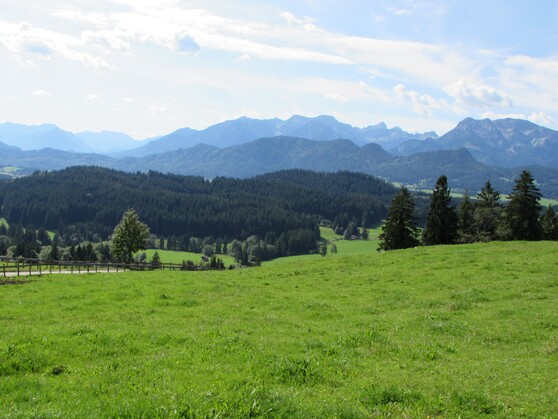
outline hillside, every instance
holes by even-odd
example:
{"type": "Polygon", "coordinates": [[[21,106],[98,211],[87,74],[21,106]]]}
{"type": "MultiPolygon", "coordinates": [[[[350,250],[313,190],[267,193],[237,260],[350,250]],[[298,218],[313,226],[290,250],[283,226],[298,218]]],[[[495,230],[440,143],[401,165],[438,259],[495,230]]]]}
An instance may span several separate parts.
{"type": "MultiPolygon", "coordinates": [[[[48,149],[37,151],[25,151],[4,145],[0,157],[0,167],[16,160],[21,174],[31,173],[36,170],[57,170],[76,165],[93,165],[131,172],[146,172],[150,170],[185,175],[203,176],[210,179],[219,176],[243,178],[285,169],[302,169],[329,172],[347,170],[381,177],[389,181],[407,184],[423,189],[430,189],[440,174],[446,174],[453,190],[475,193],[488,180],[503,193],[509,193],[520,169],[498,168],[479,162],[466,149],[433,151],[403,156],[392,156],[376,144],[368,144],[360,147],[348,140],[316,141],[290,137],[275,137],[260,139],[243,145],[221,148],[201,144],[187,149],[135,158],[124,158],[118,159],[96,154],[81,154],[48,149]]],[[[532,171],[545,198],[558,198],[558,169],[540,166],[524,166],[532,171]]]]}
{"type": "Polygon", "coordinates": [[[516,242],[421,248],[378,254],[372,251],[368,257],[318,256],[276,266],[221,272],[164,272],[85,275],[80,276],[48,275],[23,285],[2,287],[3,302],[0,306],[3,327],[0,339],[6,356],[0,357],[0,410],[3,416],[119,417],[246,417],[250,416],[305,417],[557,417],[556,380],[558,373],[558,299],[555,256],[558,244],[516,242]]]}
{"type": "Polygon", "coordinates": [[[61,171],[46,173],[40,172],[24,178],[0,182],[0,217],[5,217],[9,223],[30,224],[63,233],[78,228],[87,240],[106,239],[126,209],[133,207],[156,235],[163,236],[204,237],[245,239],[252,234],[262,239],[269,234],[275,240],[283,233],[299,230],[312,231],[316,236],[311,244],[315,247],[315,239],[319,237],[318,224],[323,218],[332,220],[340,214],[345,214],[346,224],[354,217],[360,222],[366,213],[369,223],[379,222],[386,214],[387,208],[396,189],[382,180],[363,174],[345,172],[335,173],[319,173],[299,170],[290,172],[285,180],[286,173],[270,174],[264,177],[249,179],[215,178],[211,182],[200,177],[169,175],[154,172],[133,174],[95,167],[75,167],[61,171]]]}
{"type": "MultiPolygon", "coordinates": [[[[242,145],[224,148],[199,145],[188,149],[148,156],[143,158],[121,160],[115,164],[120,170],[137,171],[154,170],[184,174],[193,174],[211,178],[218,176],[237,177],[248,177],[284,169],[299,169],[334,172],[340,170],[348,170],[381,177],[387,180],[416,186],[422,189],[430,189],[441,174],[446,174],[454,190],[476,192],[488,180],[503,193],[510,193],[520,169],[498,168],[479,162],[464,148],[456,150],[444,150],[418,153],[407,156],[392,156],[376,144],[368,144],[360,147],[348,140],[318,141],[289,137],[274,137],[261,139],[242,145]]],[[[534,172],[542,192],[548,198],[558,198],[558,170],[550,168],[529,167],[534,172]]]]}

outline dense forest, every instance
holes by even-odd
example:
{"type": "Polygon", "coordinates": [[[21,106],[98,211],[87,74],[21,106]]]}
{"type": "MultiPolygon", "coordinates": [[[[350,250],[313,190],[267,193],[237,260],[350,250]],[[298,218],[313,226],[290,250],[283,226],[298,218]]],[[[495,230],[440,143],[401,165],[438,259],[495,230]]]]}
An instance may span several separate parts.
{"type": "Polygon", "coordinates": [[[322,173],[300,170],[281,171],[248,179],[216,178],[210,181],[201,177],[172,175],[155,172],[131,174],[103,168],[81,166],[53,172],[37,172],[28,177],[0,182],[0,216],[5,218],[11,226],[24,226],[26,231],[38,229],[54,231],[65,246],[85,241],[97,243],[107,239],[125,211],[133,207],[159,241],[163,238],[168,248],[199,251],[204,241],[192,239],[210,238],[210,242],[224,243],[256,237],[273,247],[274,255],[306,253],[314,247],[319,235],[318,225],[323,222],[328,223],[341,232],[350,227],[368,227],[379,222],[386,216],[389,203],[396,192],[396,188],[372,176],[350,172],[322,173]]]}

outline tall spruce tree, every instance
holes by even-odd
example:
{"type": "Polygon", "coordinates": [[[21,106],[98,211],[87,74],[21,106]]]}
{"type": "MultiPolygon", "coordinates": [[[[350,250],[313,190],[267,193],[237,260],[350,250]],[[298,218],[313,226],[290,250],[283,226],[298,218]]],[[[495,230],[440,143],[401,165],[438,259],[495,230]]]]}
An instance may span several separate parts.
{"type": "Polygon", "coordinates": [[[484,241],[490,241],[497,238],[497,229],[500,221],[502,210],[502,206],[500,202],[500,193],[493,188],[490,181],[487,181],[476,197],[474,217],[474,227],[477,240],[484,241]]]}
{"type": "Polygon", "coordinates": [[[426,245],[452,244],[455,243],[457,233],[457,224],[458,218],[456,212],[455,207],[451,205],[451,200],[450,191],[448,184],[447,177],[443,175],[438,178],[433,191],[429,211],[427,217],[426,227],[423,232],[423,240],[426,245]]]}
{"type": "Polygon", "coordinates": [[[558,219],[552,205],[548,205],[540,221],[542,229],[542,238],[545,240],[558,240],[558,219]]]}
{"type": "Polygon", "coordinates": [[[402,187],[398,194],[394,197],[388,212],[388,214],[379,237],[380,242],[378,250],[390,250],[407,248],[416,246],[419,242],[418,238],[419,232],[414,215],[415,205],[413,198],[407,188],[402,187]]]}
{"type": "Polygon", "coordinates": [[[523,170],[518,178],[509,197],[509,202],[506,208],[505,219],[512,240],[540,240],[542,236],[542,230],[539,221],[539,214],[542,208],[539,202],[542,196],[535,184],[534,178],[529,170],[523,170]]]}
{"type": "Polygon", "coordinates": [[[458,226],[457,224],[458,241],[461,243],[470,243],[475,241],[474,226],[474,206],[466,190],[458,209],[458,226]]]}

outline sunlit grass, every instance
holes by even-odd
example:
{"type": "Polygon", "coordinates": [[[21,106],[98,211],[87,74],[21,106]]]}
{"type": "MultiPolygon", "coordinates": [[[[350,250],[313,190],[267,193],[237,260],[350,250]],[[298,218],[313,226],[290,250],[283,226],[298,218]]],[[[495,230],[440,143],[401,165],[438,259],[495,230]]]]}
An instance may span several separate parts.
{"type": "Polygon", "coordinates": [[[420,248],[358,256],[315,257],[285,259],[281,265],[221,272],[140,272],[98,275],[44,276],[26,284],[0,287],[0,416],[5,417],[359,417],[391,416],[400,417],[558,417],[556,376],[558,368],[558,243],[511,242],[420,248]]]}
{"type": "MultiPolygon", "coordinates": [[[[151,261],[153,257],[153,254],[157,251],[163,263],[175,263],[177,264],[190,260],[196,263],[201,262],[202,254],[180,251],[154,249],[145,250],[147,261],[151,261]]],[[[214,257],[222,259],[225,265],[228,266],[231,264],[235,264],[234,258],[228,255],[222,255],[218,254],[214,257]]]]}

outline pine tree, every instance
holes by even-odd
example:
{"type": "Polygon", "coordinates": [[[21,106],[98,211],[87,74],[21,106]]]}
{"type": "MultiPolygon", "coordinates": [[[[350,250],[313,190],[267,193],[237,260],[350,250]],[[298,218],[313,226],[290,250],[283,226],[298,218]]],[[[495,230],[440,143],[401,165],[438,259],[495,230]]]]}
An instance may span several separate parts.
{"type": "Polygon", "coordinates": [[[458,226],[457,224],[458,241],[461,243],[470,243],[475,241],[474,234],[474,207],[471,201],[467,192],[465,192],[464,196],[458,209],[458,226]]]}
{"type": "Polygon", "coordinates": [[[474,227],[477,240],[484,241],[490,241],[497,238],[497,231],[501,216],[502,210],[502,206],[500,202],[500,193],[494,189],[488,180],[476,197],[474,217],[474,227]]]}
{"type": "Polygon", "coordinates": [[[418,229],[414,215],[415,204],[413,199],[407,188],[402,187],[398,194],[394,197],[388,212],[388,214],[379,237],[380,242],[378,250],[390,250],[407,248],[416,246],[418,242],[419,229],[418,229]]]}
{"type": "Polygon", "coordinates": [[[542,208],[539,202],[541,194],[536,186],[532,174],[527,170],[523,170],[516,182],[511,194],[509,196],[509,203],[506,209],[506,222],[512,240],[539,240],[542,236],[542,230],[539,221],[539,214],[542,208]]]}
{"type": "Polygon", "coordinates": [[[332,254],[337,254],[337,247],[335,243],[332,243],[331,246],[331,250],[330,250],[332,254]]]}
{"type": "Polygon", "coordinates": [[[325,257],[327,254],[327,242],[323,242],[320,244],[319,251],[320,255],[323,257],[325,257]]]}
{"type": "Polygon", "coordinates": [[[152,269],[156,269],[159,268],[161,261],[159,253],[156,251],[155,251],[152,257],[151,263],[152,269]]]}
{"type": "Polygon", "coordinates": [[[558,240],[558,219],[551,204],[547,208],[540,221],[542,229],[542,238],[545,240],[558,240]]]}
{"type": "Polygon", "coordinates": [[[433,191],[425,229],[423,232],[423,239],[425,244],[429,245],[450,244],[454,243],[457,235],[457,224],[458,218],[454,206],[450,205],[451,201],[450,190],[448,186],[447,177],[443,175],[438,178],[433,191]]]}
{"type": "Polygon", "coordinates": [[[368,240],[369,238],[369,233],[367,228],[366,227],[362,227],[361,234],[361,239],[364,240],[368,240]]]}

